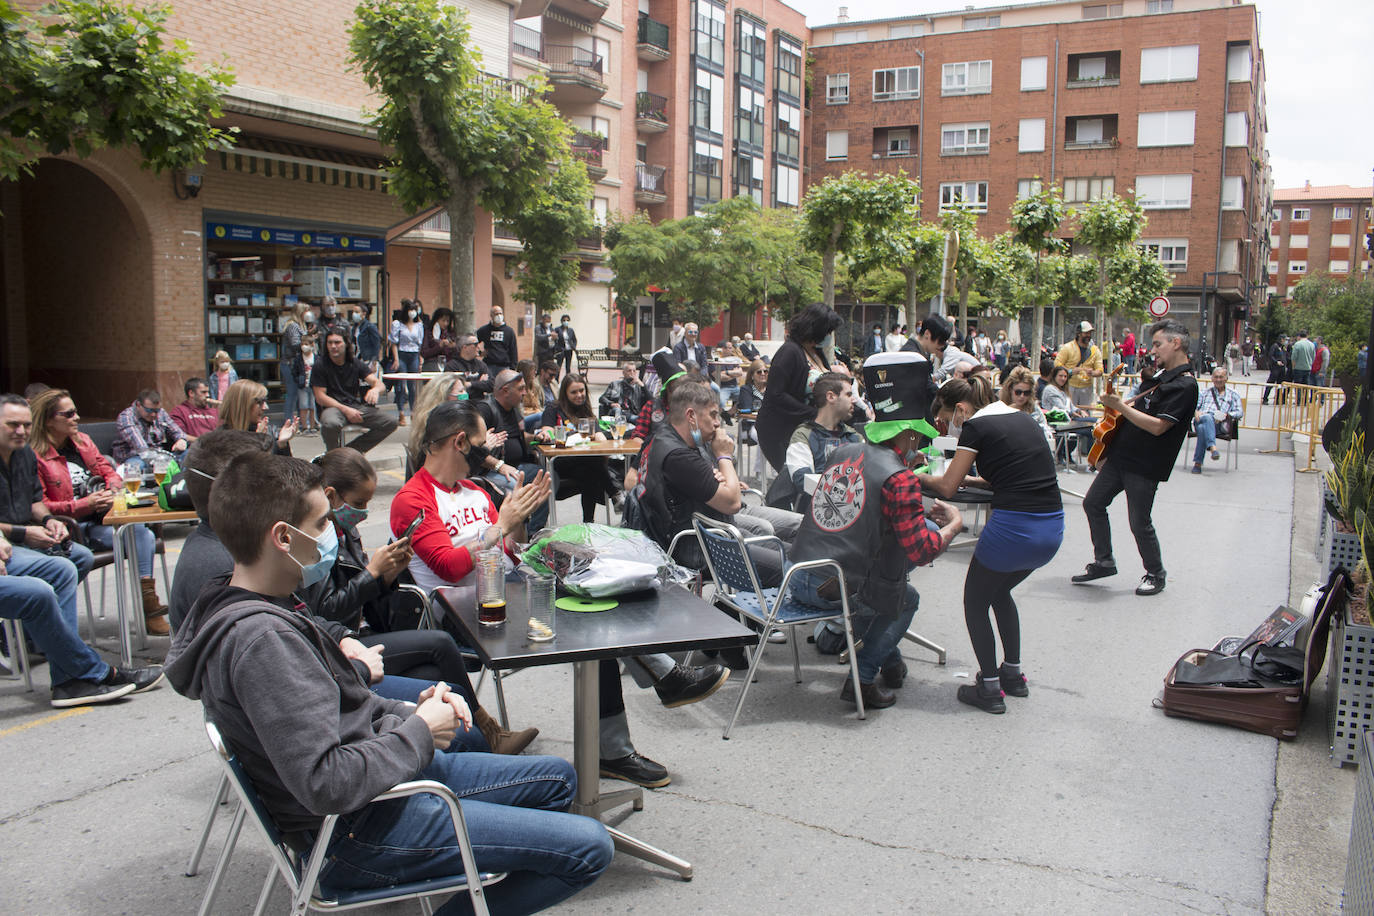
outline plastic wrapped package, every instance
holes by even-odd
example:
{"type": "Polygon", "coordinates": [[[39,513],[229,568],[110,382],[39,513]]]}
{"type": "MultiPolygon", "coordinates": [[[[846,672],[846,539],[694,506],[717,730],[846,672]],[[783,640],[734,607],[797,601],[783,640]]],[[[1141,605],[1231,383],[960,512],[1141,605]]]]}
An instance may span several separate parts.
{"type": "Polygon", "coordinates": [[[641,531],[595,524],[568,524],[555,529],[541,531],[523,555],[524,562],[538,571],[553,574],[564,589],[575,595],[592,598],[610,597],[662,586],[666,584],[684,584],[691,581],[694,574],[672,562],[665,552],[641,531]]]}

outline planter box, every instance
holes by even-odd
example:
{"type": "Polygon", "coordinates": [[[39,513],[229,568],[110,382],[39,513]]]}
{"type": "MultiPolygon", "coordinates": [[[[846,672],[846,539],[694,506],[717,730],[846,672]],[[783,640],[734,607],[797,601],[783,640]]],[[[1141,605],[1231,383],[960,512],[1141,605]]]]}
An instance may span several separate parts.
{"type": "Polygon", "coordinates": [[[1337,566],[1344,566],[1348,572],[1354,572],[1360,561],[1360,544],[1358,535],[1353,532],[1337,532],[1335,519],[1328,516],[1324,527],[1326,534],[1325,571],[1328,578],[1337,566]]]}
{"type": "Polygon", "coordinates": [[[1350,623],[1347,610],[1342,609],[1334,621],[1328,655],[1328,711],[1332,761],[1338,766],[1357,762],[1357,754],[1365,730],[1374,727],[1374,626],[1350,623]]]}
{"type": "Polygon", "coordinates": [[[1374,766],[1370,766],[1374,759],[1374,733],[1366,734],[1359,743],[1359,762],[1361,771],[1357,779],[1352,816],[1351,838],[1349,843],[1342,909],[1350,913],[1374,913],[1374,766]]]}

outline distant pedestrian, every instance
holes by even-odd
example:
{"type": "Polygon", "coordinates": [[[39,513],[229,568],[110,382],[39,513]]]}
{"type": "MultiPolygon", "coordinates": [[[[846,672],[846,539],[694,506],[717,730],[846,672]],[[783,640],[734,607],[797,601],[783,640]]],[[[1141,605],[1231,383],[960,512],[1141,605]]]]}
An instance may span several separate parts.
{"type": "Polygon", "coordinates": [[[1255,345],[1251,338],[1247,337],[1242,340],[1240,347],[1241,351],[1241,360],[1242,374],[1249,377],[1251,367],[1254,361],[1255,345]]]}
{"type": "Polygon", "coordinates": [[[560,363],[562,375],[571,374],[578,372],[577,353],[577,336],[571,324],[570,315],[564,314],[560,320],[560,324],[556,331],[557,341],[555,348],[555,359],[560,363]]]}
{"type": "MultiPolygon", "coordinates": [[[[1275,340],[1268,351],[1268,362],[1269,374],[1262,395],[1262,405],[1268,405],[1271,388],[1284,382],[1288,366],[1288,358],[1285,345],[1287,338],[1283,337],[1275,340]]],[[[1275,403],[1283,403],[1283,390],[1281,386],[1275,403]]]]}

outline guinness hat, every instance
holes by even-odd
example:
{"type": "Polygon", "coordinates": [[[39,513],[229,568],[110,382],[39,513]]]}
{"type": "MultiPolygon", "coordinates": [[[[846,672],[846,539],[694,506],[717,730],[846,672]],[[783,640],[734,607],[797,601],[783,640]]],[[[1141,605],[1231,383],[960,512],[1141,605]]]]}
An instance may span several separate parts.
{"type": "Polygon", "coordinates": [[[862,366],[866,397],[874,407],[875,420],[865,425],[864,432],[870,442],[879,443],[887,441],[906,430],[912,430],[932,439],[939,434],[930,421],[930,401],[932,365],[925,357],[915,351],[896,351],[873,354],[862,366]]]}

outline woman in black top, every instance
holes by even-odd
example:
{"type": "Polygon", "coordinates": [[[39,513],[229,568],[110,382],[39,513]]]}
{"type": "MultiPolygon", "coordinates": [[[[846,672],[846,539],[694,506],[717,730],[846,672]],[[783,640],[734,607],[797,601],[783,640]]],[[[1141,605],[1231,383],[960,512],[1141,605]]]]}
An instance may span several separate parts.
{"type": "Polygon", "coordinates": [[[934,406],[938,418],[944,420],[958,440],[957,451],[942,476],[921,475],[922,488],[948,499],[967,481],[992,490],[991,512],[969,565],[964,592],[965,619],[980,668],[977,684],[958,687],[958,700],[994,714],[1005,713],[1004,692],[1019,697],[1028,696],[1028,685],[1020,669],[1020,618],[1011,591],[1055,555],[1063,539],[1064,519],[1053,455],[1038,424],[1025,412],[993,399],[990,384],[979,375],[969,380],[951,379],[939,389],[934,406]],[[994,613],[1003,648],[1003,663],[999,666],[988,608],[994,613]],[[979,477],[967,477],[976,457],[979,477]]]}
{"type": "Polygon", "coordinates": [[[815,379],[831,369],[831,360],[820,343],[841,325],[842,320],[834,310],[822,304],[812,304],[795,316],[788,324],[787,338],[770,363],[770,377],[756,423],[757,435],[768,463],[777,471],[783,468],[787,444],[796,427],[814,418],[815,412],[809,401],[810,389],[815,379]]]}
{"type": "MultiPolygon", "coordinates": [[[[594,522],[596,506],[617,490],[610,476],[607,458],[586,457],[571,459],[564,459],[559,462],[559,486],[555,499],[561,499],[576,493],[581,495],[583,523],[594,522]]],[[[581,375],[572,373],[563,377],[556,402],[546,407],[536,434],[545,442],[552,441],[552,428],[565,425],[576,427],[582,419],[590,423],[592,441],[605,441],[605,435],[599,431],[599,424],[589,399],[587,383],[581,375]]]]}

